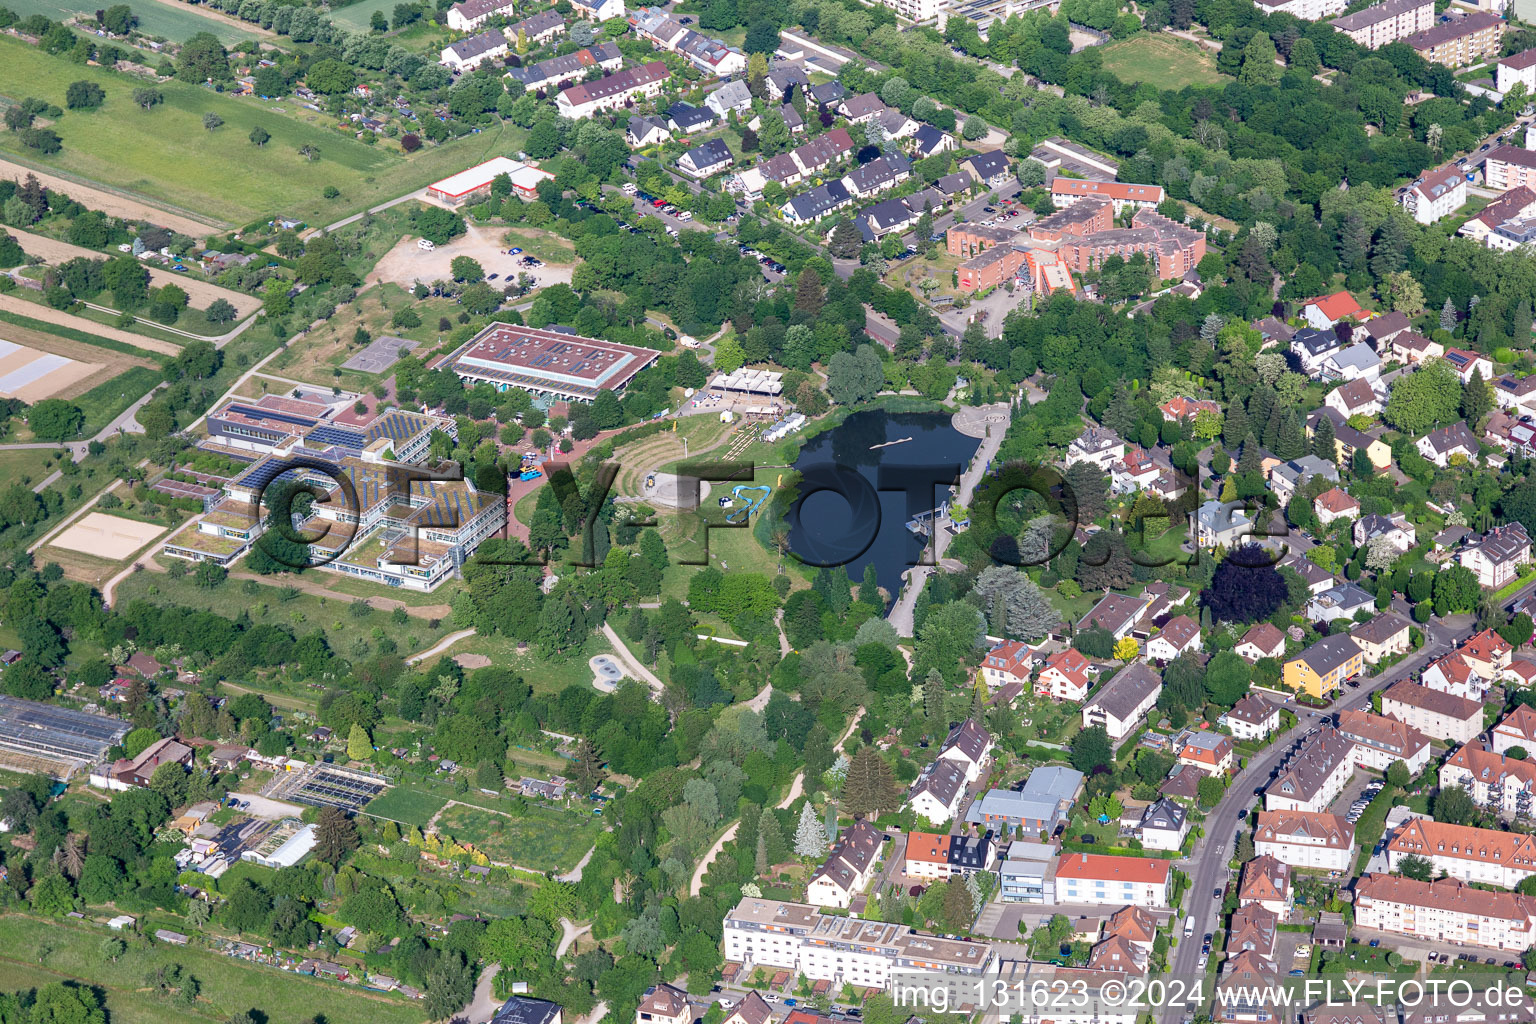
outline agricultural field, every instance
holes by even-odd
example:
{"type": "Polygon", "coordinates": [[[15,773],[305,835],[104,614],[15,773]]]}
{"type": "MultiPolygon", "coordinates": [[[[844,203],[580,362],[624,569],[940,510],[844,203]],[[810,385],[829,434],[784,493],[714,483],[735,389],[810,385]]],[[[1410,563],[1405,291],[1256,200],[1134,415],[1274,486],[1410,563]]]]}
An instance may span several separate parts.
{"type": "Polygon", "coordinates": [[[414,787],[407,782],[395,786],[379,796],[364,807],[363,812],[369,815],[419,827],[425,826],[447,804],[448,796],[430,793],[414,787]]]}
{"type": "Polygon", "coordinates": [[[1132,83],[1148,82],[1160,89],[1177,90],[1190,86],[1219,84],[1226,79],[1216,69],[1215,58],[1193,43],[1160,34],[1140,33],[1132,37],[1106,45],[1101,49],[1104,69],[1124,81],[1132,83]]]}
{"type": "MultiPolygon", "coordinates": [[[[207,16],[191,5],[168,0],[137,0],[131,6],[138,19],[138,30],[149,35],[161,37],[176,42],[182,42],[198,32],[211,32],[229,48],[246,40],[260,38],[263,34],[253,28],[243,29],[225,20],[207,16]]],[[[40,14],[54,20],[63,21],[79,13],[93,18],[100,5],[93,3],[80,3],[76,0],[7,0],[6,6],[23,17],[40,14]]]]}
{"type": "Polygon", "coordinates": [[[0,987],[8,991],[72,978],[95,986],[103,992],[112,1024],[204,1024],[255,1008],[275,1021],[308,1020],[322,1004],[329,1024],[415,1024],[423,1018],[420,1006],[402,997],[362,991],[354,987],[294,975],[191,947],[183,948],[137,944],[117,962],[104,962],[99,951],[106,929],[10,914],[0,918],[0,987]],[[174,962],[191,971],[202,987],[197,1006],[186,1011],[150,994],[142,979],[159,967],[174,962]]]}
{"type": "MultiPolygon", "coordinates": [[[[145,113],[133,105],[131,95],[139,80],[99,68],[77,66],[13,39],[0,37],[0,95],[14,100],[33,95],[61,105],[67,85],[83,78],[103,87],[108,99],[99,111],[67,113],[52,126],[63,139],[63,152],[41,161],[46,166],[212,216],[231,224],[243,224],[282,213],[321,224],[417,188],[503,151],[522,137],[519,130],[492,130],[448,145],[428,147],[408,159],[390,142],[371,147],[328,127],[330,119],[317,116],[309,123],[289,114],[292,106],[236,98],[183,82],[170,81],[158,85],[165,102],[145,113]],[[260,149],[249,142],[248,133],[258,124],[272,135],[260,149]],[[222,117],[225,125],[212,133],[202,128],[202,116],[210,111],[222,117]],[[297,153],[306,144],[319,150],[319,158],[310,163],[297,153]],[[327,185],[341,190],[337,201],[320,198],[327,185]]],[[[0,149],[29,164],[34,161],[10,133],[0,133],[0,149]]]]}
{"type": "Polygon", "coordinates": [[[438,815],[435,828],[459,841],[471,844],[495,862],[513,864],[539,872],[571,870],[591,846],[601,828],[602,817],[592,814],[590,804],[578,804],[572,809],[530,803],[518,817],[463,804],[454,803],[438,815]]]}
{"type": "MultiPolygon", "coordinates": [[[[128,353],[126,344],[111,348],[62,336],[45,323],[23,324],[6,320],[0,324],[0,394],[14,395],[33,402],[45,397],[77,398],[90,392],[97,400],[107,398],[115,381],[123,392],[136,388],[145,375],[126,376],[133,369],[146,370],[157,380],[161,376],[157,364],[145,355],[128,353]],[[23,373],[13,382],[7,382],[2,374],[23,373]]],[[[134,394],[134,400],[147,390],[147,385],[134,394]]]]}

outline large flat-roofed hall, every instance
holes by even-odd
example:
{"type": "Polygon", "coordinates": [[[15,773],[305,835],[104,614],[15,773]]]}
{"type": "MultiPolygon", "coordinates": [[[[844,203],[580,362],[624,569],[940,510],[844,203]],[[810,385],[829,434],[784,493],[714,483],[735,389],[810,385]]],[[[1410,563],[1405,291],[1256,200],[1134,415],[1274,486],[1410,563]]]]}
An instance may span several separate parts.
{"type": "Polygon", "coordinates": [[[484,381],[503,391],[514,387],[558,400],[590,402],[602,391],[619,392],[642,370],[657,360],[658,351],[589,338],[553,329],[540,329],[495,322],[475,337],[446,364],[468,385],[484,381]]]}

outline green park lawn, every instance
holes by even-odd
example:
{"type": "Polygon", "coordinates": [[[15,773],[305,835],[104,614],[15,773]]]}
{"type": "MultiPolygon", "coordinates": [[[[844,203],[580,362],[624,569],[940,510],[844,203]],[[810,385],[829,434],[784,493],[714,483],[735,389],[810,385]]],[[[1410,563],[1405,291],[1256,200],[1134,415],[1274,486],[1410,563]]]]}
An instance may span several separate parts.
{"type": "Polygon", "coordinates": [[[61,106],[69,83],[85,78],[103,87],[108,99],[99,111],[69,111],[52,126],[63,140],[63,151],[48,158],[23,148],[12,133],[0,133],[0,150],[30,161],[240,225],[282,214],[321,224],[409,191],[516,146],[518,130],[493,130],[442,146],[429,146],[407,159],[390,139],[371,147],[346,134],[299,120],[261,101],[241,99],[177,80],[157,85],[165,101],[147,112],[133,105],[133,90],[144,85],[139,79],[99,68],[77,66],[10,38],[0,37],[0,96],[16,100],[33,95],[61,106]],[[263,148],[251,144],[248,134],[258,125],[272,136],[263,148]],[[222,116],[225,125],[211,133],[201,126],[204,113],[222,116]],[[297,153],[305,144],[317,148],[320,157],[310,163],[297,153]],[[339,200],[321,199],[327,185],[340,190],[339,200]]]}
{"type": "Polygon", "coordinates": [[[102,989],[112,1024],[206,1024],[227,1019],[240,1012],[258,1008],[271,1021],[297,1021],[310,1019],[321,1006],[329,1024],[416,1024],[424,1016],[419,1006],[406,999],[290,974],[199,949],[138,944],[115,963],[104,961],[99,952],[106,929],[10,914],[0,918],[0,990],[25,989],[74,978],[102,989]],[[202,989],[196,1006],[186,1010],[157,997],[144,988],[144,977],[162,965],[179,962],[198,979],[202,989]],[[48,951],[39,965],[38,953],[46,947],[48,951]]]}
{"type": "Polygon", "coordinates": [[[1102,47],[1103,68],[1124,81],[1135,83],[1147,82],[1161,89],[1177,90],[1189,86],[1219,84],[1224,78],[1216,71],[1215,57],[1190,42],[1159,34],[1140,33],[1132,37],[1102,47]]]}
{"type": "MultiPolygon", "coordinates": [[[[243,29],[220,19],[208,17],[189,4],[172,5],[152,0],[142,0],[131,5],[138,20],[138,31],[180,43],[198,32],[211,32],[227,46],[233,46],[245,40],[258,38],[258,32],[243,29]]],[[[6,6],[24,18],[38,13],[54,20],[63,21],[77,14],[94,15],[101,5],[91,2],[81,3],[77,0],[7,0],[6,6]]]]}
{"type": "Polygon", "coordinates": [[[471,806],[458,805],[448,808],[438,819],[437,828],[458,840],[472,844],[494,861],[514,864],[540,872],[565,871],[572,868],[591,846],[601,828],[602,818],[591,813],[590,805],[583,802],[570,810],[531,802],[520,816],[515,817],[471,806]]]}

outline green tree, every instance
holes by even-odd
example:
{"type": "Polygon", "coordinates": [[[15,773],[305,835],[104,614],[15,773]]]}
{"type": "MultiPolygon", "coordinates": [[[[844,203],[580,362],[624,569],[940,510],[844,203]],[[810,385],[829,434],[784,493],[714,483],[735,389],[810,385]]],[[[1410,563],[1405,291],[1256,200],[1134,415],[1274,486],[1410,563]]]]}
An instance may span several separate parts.
{"type": "Polygon", "coordinates": [[[71,110],[94,109],[100,107],[105,99],[105,92],[98,84],[85,80],[81,80],[71,83],[66,89],[66,106],[71,110]]]}
{"type": "Polygon", "coordinates": [[[251,142],[258,147],[264,147],[271,137],[269,133],[259,125],[253,127],[248,137],[251,142]]]}
{"type": "Polygon", "coordinates": [[[365,761],[371,759],[374,753],[372,741],[366,729],[359,723],[353,722],[350,728],[347,743],[347,757],[353,761],[365,761]]]}
{"type": "Polygon", "coordinates": [[[1070,746],[1070,760],[1075,769],[1087,775],[1092,774],[1099,769],[1111,767],[1113,760],[1113,748],[1106,729],[1101,726],[1094,726],[1080,731],[1072,740],[1070,746]]]}
{"type": "Polygon", "coordinates": [[[1282,74],[1282,68],[1276,64],[1278,57],[1273,41],[1265,32],[1258,32],[1253,35],[1244,51],[1238,78],[1242,84],[1258,86],[1278,84],[1282,74]]]}
{"type": "Polygon", "coordinates": [[[1464,788],[1456,786],[1442,787],[1432,799],[1431,809],[1436,820],[1458,825],[1466,825],[1470,820],[1474,810],[1474,805],[1470,796],[1464,788]]]}

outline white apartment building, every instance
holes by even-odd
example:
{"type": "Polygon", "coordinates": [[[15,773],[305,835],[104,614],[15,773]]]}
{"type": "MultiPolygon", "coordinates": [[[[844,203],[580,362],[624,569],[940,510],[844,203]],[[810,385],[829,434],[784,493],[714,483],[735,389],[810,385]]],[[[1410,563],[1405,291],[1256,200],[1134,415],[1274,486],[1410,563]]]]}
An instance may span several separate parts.
{"type": "Polygon", "coordinates": [[[1480,742],[1463,745],[1439,769],[1440,787],[1459,786],[1467,790],[1475,804],[1509,815],[1531,817],[1533,808],[1533,793],[1536,789],[1536,763],[1514,759],[1491,751],[1480,742]]]}
{"type": "Polygon", "coordinates": [[[1471,742],[1482,730],[1483,706],[1475,701],[1435,690],[1404,678],[1382,693],[1382,712],[1418,730],[1429,737],[1461,743],[1471,742]]]}
{"type": "Polygon", "coordinates": [[[1117,906],[1166,907],[1171,864],[1168,860],[1081,853],[1066,853],[1058,859],[1056,870],[1056,896],[1059,901],[1069,903],[1088,903],[1117,906]]]}
{"type": "Polygon", "coordinates": [[[1392,718],[1363,711],[1347,710],[1338,714],[1338,732],[1353,745],[1352,757],[1356,765],[1375,771],[1385,771],[1394,761],[1403,760],[1411,773],[1418,774],[1428,765],[1430,754],[1430,744],[1428,738],[1411,726],[1392,718]]]}
{"type": "Polygon", "coordinates": [[[1400,202],[1418,223],[1427,225],[1452,214],[1462,207],[1467,202],[1467,178],[1455,164],[1427,172],[1413,185],[1404,192],[1400,202]]]}
{"type": "Polygon", "coordinates": [[[1366,874],[1355,884],[1355,927],[1385,931],[1439,943],[1460,943],[1520,954],[1536,943],[1536,903],[1526,896],[1475,889],[1453,878],[1429,883],[1383,874],[1366,874]]]}
{"type": "Polygon", "coordinates": [[[1507,716],[1494,727],[1491,734],[1493,752],[1503,754],[1516,747],[1522,748],[1528,752],[1536,750],[1536,710],[1527,705],[1522,704],[1516,706],[1507,716]]]}
{"type": "Polygon", "coordinates": [[[886,988],[893,971],[930,971],[980,977],[991,966],[993,951],[989,943],[958,941],[916,932],[896,924],[822,915],[815,907],[746,896],[725,916],[723,942],[725,960],[742,964],[747,969],[758,966],[795,971],[813,981],[829,981],[835,989],[846,983],[856,988],[886,988]]]}
{"type": "Polygon", "coordinates": [[[1497,63],[1496,74],[1496,90],[1505,94],[1517,83],[1524,84],[1528,95],[1536,94],[1536,49],[1529,49],[1500,59],[1497,63]]]}
{"type": "Polygon", "coordinates": [[[1255,0],[1256,6],[1266,14],[1285,13],[1302,20],[1315,21],[1341,14],[1349,4],[1343,0],[1255,0]]]}
{"type": "Polygon", "coordinates": [[[1485,883],[1512,890],[1524,879],[1536,874],[1536,837],[1517,833],[1437,822],[1428,818],[1415,817],[1410,819],[1388,839],[1386,849],[1390,871],[1399,871],[1402,861],[1413,855],[1430,861],[1436,876],[1442,873],[1465,883],[1485,883]]]}
{"type": "Polygon", "coordinates": [[[1118,742],[1130,734],[1145,718],[1157,700],[1163,688],[1162,678],[1144,662],[1133,662],[1123,669],[1097,691],[1082,708],[1083,727],[1103,726],[1112,741],[1118,742]]]}
{"type": "Polygon", "coordinates": [[[1343,791],[1354,771],[1353,743],[1343,737],[1331,726],[1323,726],[1320,731],[1305,739],[1282,772],[1264,791],[1264,809],[1268,811],[1294,811],[1323,812],[1343,791]]]}
{"type": "Polygon", "coordinates": [[[1330,24],[1351,38],[1356,43],[1369,49],[1375,49],[1433,27],[1435,19],[1435,7],[1432,0],[1386,0],[1361,11],[1334,19],[1330,24]]]}
{"type": "Polygon", "coordinates": [[[927,21],[937,17],[940,6],[939,0],[878,0],[885,6],[896,12],[899,17],[915,22],[927,21]]]}
{"type": "Polygon", "coordinates": [[[1292,811],[1259,811],[1258,825],[1253,837],[1255,854],[1270,856],[1283,863],[1294,866],[1335,871],[1347,871],[1355,853],[1353,826],[1343,817],[1335,814],[1292,811]]]}

